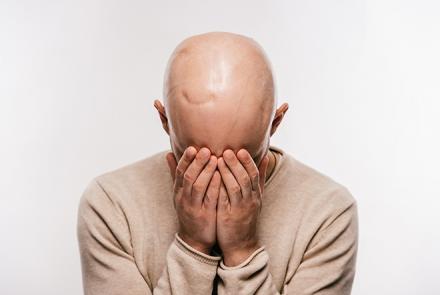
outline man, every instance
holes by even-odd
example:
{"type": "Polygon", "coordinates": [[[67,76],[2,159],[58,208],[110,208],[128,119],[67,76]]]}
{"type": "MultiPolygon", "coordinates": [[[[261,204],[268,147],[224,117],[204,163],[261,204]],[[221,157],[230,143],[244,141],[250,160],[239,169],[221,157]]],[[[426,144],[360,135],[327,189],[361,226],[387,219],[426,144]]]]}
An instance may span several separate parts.
{"type": "Polygon", "coordinates": [[[275,132],[288,108],[286,103],[277,108],[274,81],[270,64],[261,47],[249,37],[228,33],[215,32],[191,37],[183,41],[174,51],[169,61],[164,80],[164,105],[157,99],[154,104],[159,114],[164,130],[169,134],[172,152],[164,151],[137,162],[97,177],[89,185],[81,199],[78,217],[78,236],[81,254],[84,289],[86,294],[329,294],[335,295],[350,294],[355,272],[358,232],[356,201],[345,187],[300,162],[280,148],[270,145],[270,138],[275,132]]]}

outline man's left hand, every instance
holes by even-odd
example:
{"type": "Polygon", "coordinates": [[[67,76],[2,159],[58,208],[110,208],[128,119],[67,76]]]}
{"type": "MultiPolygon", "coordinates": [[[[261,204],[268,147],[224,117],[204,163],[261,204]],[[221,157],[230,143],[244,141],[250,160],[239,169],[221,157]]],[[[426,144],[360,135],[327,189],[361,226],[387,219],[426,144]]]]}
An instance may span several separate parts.
{"type": "Polygon", "coordinates": [[[257,222],[259,214],[261,210],[264,185],[269,158],[266,154],[261,161],[258,168],[247,150],[243,149],[239,150],[237,155],[229,149],[224,151],[223,157],[218,158],[218,169],[220,172],[222,180],[222,185],[220,189],[217,210],[217,240],[223,254],[223,258],[225,265],[230,266],[238,265],[251,255],[259,246],[257,234],[257,222]]]}

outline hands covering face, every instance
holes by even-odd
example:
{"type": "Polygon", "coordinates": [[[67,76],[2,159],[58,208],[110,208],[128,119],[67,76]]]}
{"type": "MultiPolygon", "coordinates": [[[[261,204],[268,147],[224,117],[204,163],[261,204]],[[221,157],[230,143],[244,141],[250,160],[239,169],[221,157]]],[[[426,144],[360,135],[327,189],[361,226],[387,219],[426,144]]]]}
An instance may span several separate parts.
{"type": "Polygon", "coordinates": [[[261,208],[265,177],[269,159],[267,155],[263,158],[258,168],[247,150],[241,148],[236,155],[231,149],[226,150],[221,157],[217,158],[205,146],[198,151],[191,146],[186,149],[178,163],[173,153],[167,153],[167,160],[174,182],[174,204],[179,220],[179,235],[187,244],[208,255],[217,241],[222,251],[225,265],[236,265],[243,261],[259,247],[257,235],[257,221],[261,208]]]}

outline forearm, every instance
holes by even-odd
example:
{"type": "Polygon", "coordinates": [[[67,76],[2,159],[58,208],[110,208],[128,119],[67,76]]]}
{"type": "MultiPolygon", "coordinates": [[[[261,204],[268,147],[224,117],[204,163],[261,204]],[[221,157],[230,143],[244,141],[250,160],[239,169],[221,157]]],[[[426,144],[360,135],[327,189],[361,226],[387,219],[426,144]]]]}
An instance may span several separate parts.
{"type": "Polygon", "coordinates": [[[167,254],[166,265],[159,280],[157,285],[153,291],[154,295],[171,294],[198,294],[203,295],[212,294],[214,279],[216,275],[219,262],[222,257],[207,255],[193,248],[187,244],[176,234],[173,243],[171,244],[167,254]]]}
{"type": "Polygon", "coordinates": [[[262,246],[254,252],[245,260],[241,263],[235,266],[225,266],[223,259],[220,263],[217,272],[220,278],[218,286],[218,294],[256,294],[267,295],[280,294],[273,282],[269,269],[269,256],[264,246],[262,246]]]}

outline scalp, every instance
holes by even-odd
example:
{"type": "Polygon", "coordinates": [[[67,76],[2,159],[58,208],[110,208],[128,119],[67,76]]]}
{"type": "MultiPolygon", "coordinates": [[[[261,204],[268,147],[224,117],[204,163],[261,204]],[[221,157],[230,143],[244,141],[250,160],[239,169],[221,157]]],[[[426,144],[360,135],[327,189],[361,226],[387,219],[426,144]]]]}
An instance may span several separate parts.
{"type": "MultiPolygon", "coordinates": [[[[166,104],[169,100],[182,98],[191,103],[202,103],[213,99],[237,88],[250,88],[260,90],[261,94],[257,97],[248,98],[254,100],[263,98],[267,101],[273,100],[275,96],[274,80],[270,63],[261,46],[251,38],[241,35],[223,32],[211,32],[190,37],[182,41],[173,52],[168,62],[164,80],[164,97],[166,104]],[[176,90],[180,90],[181,97],[178,95],[174,95],[176,90]],[[195,93],[188,94],[192,90],[197,90],[195,93]]],[[[224,97],[233,100],[239,99],[231,95],[224,97]]]]}

